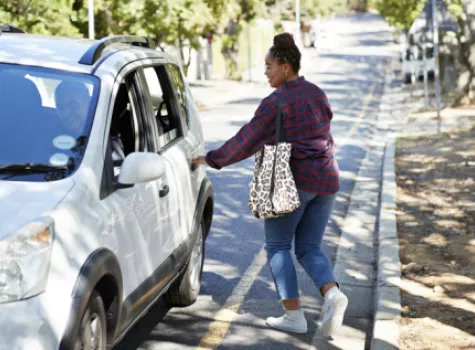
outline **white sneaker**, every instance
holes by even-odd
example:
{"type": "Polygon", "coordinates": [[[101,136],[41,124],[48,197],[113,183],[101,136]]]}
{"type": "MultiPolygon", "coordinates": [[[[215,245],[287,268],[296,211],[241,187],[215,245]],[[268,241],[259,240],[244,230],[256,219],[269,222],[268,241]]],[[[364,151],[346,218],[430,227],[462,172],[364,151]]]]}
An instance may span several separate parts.
{"type": "Polygon", "coordinates": [[[336,287],[332,287],[326,294],[324,299],[323,312],[323,316],[321,320],[321,330],[324,337],[330,337],[341,327],[346,309],[348,304],[348,298],[336,287]]]}
{"type": "Polygon", "coordinates": [[[271,317],[267,318],[266,323],[268,326],[276,329],[291,332],[298,333],[302,334],[307,333],[307,322],[303,310],[299,309],[300,310],[287,310],[285,315],[279,318],[271,317]]]}

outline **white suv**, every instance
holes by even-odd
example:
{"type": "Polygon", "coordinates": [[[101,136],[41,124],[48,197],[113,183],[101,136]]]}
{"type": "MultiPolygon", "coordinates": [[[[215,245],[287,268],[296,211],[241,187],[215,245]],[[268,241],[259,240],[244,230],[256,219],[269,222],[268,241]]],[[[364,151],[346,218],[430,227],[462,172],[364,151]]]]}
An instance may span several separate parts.
{"type": "Polygon", "coordinates": [[[2,26],[0,36],[0,207],[0,350],[110,349],[162,294],[171,305],[188,306],[196,300],[200,285],[204,252],[204,241],[210,228],[213,211],[213,190],[205,169],[191,164],[192,159],[204,153],[203,135],[197,111],[188,86],[175,60],[167,54],[154,50],[147,38],[128,36],[108,37],[98,41],[29,35],[8,26],[2,26]]]}

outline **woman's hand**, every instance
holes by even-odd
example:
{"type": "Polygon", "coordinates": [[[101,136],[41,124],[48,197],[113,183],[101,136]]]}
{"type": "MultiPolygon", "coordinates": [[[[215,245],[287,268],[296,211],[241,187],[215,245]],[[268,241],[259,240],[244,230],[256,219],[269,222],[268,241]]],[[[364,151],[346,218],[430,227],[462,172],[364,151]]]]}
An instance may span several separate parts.
{"type": "Polygon", "coordinates": [[[207,165],[206,158],[204,156],[200,156],[192,160],[192,164],[199,165],[207,165]]]}

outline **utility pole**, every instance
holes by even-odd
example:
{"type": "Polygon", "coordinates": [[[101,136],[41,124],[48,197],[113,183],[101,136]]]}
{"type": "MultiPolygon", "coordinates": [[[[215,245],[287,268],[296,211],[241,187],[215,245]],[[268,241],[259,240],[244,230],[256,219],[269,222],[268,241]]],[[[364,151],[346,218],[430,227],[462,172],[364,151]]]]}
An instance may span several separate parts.
{"type": "Polygon", "coordinates": [[[427,43],[426,41],[427,39],[424,35],[424,42],[422,43],[423,55],[423,68],[424,88],[424,96],[425,96],[424,100],[425,104],[425,108],[427,109],[429,108],[428,89],[428,77],[427,56],[427,43]]]}
{"type": "Polygon", "coordinates": [[[298,47],[301,48],[301,44],[300,25],[300,0],[296,0],[296,7],[295,14],[296,12],[295,19],[295,41],[298,47]]]}
{"type": "Polygon", "coordinates": [[[433,46],[435,62],[435,69],[434,74],[436,95],[437,113],[437,118],[439,122],[438,129],[438,133],[440,133],[440,125],[441,121],[440,110],[440,78],[439,55],[439,47],[438,43],[439,39],[438,27],[437,18],[437,0],[432,0],[432,18],[433,34],[434,46],[433,46]]]}
{"type": "Polygon", "coordinates": [[[88,0],[88,25],[89,35],[89,39],[94,39],[95,34],[94,23],[94,0],[88,0]]]}
{"type": "Polygon", "coordinates": [[[250,22],[249,22],[247,23],[246,24],[247,43],[248,59],[248,81],[251,82],[252,80],[252,64],[251,37],[251,33],[250,22]]]}

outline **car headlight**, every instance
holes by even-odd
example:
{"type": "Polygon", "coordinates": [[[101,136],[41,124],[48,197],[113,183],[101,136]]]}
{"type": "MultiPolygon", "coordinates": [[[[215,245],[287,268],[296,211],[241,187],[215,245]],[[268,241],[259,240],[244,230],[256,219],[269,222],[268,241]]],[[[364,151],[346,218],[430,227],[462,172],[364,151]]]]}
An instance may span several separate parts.
{"type": "Polygon", "coordinates": [[[31,297],[41,293],[45,290],[50,264],[51,250],[53,238],[53,219],[46,217],[34,221],[24,226],[6,239],[0,242],[0,303],[19,300],[31,297]]]}

